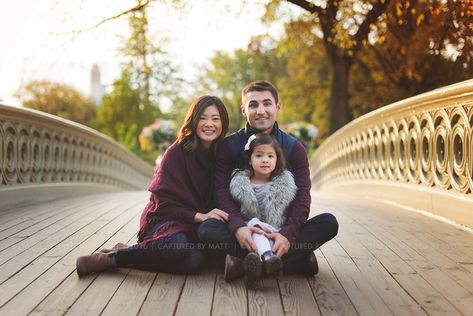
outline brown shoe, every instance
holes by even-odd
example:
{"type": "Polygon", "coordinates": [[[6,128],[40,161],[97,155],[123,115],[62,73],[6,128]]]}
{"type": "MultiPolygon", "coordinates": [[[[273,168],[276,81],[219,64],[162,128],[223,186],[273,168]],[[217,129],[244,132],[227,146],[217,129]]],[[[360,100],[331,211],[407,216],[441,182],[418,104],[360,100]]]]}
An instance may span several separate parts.
{"type": "Polygon", "coordinates": [[[265,273],[268,276],[275,276],[281,272],[283,265],[282,259],[276,255],[271,251],[267,251],[262,255],[262,259],[265,273]]]}
{"type": "Polygon", "coordinates": [[[244,268],[243,261],[242,259],[237,257],[231,256],[227,253],[225,260],[224,278],[226,282],[230,282],[237,279],[243,278],[245,272],[244,268]]]}
{"type": "Polygon", "coordinates": [[[291,274],[296,274],[308,276],[312,276],[318,273],[319,270],[317,260],[315,255],[312,251],[306,258],[300,261],[295,262],[291,262],[289,265],[286,261],[286,264],[284,266],[284,273],[291,274]]]}
{"type": "Polygon", "coordinates": [[[99,251],[101,253],[108,253],[114,250],[126,248],[130,247],[129,246],[125,244],[118,242],[120,243],[115,244],[115,246],[114,247],[110,249],[104,248],[99,251]]]}
{"type": "Polygon", "coordinates": [[[248,288],[256,288],[262,276],[262,261],[260,257],[257,253],[251,252],[246,255],[244,261],[245,283],[248,288]]]}
{"type": "Polygon", "coordinates": [[[305,270],[306,274],[309,275],[314,275],[318,273],[319,271],[318,263],[314,252],[311,252],[311,253],[308,257],[305,262],[306,263],[305,270]]]}
{"type": "Polygon", "coordinates": [[[108,254],[104,253],[95,253],[91,255],[78,257],[76,261],[77,274],[80,276],[84,276],[90,274],[94,272],[99,272],[103,271],[112,270],[117,268],[109,262],[108,254]]]}

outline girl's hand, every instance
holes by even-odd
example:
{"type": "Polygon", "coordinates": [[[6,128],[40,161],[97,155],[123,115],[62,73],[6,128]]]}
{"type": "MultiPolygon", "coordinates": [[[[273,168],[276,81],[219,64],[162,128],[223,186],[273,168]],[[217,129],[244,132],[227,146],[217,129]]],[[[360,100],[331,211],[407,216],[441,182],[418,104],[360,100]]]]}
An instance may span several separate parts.
{"type": "Polygon", "coordinates": [[[225,212],[219,209],[215,208],[214,209],[207,213],[196,213],[195,218],[194,216],[194,221],[199,223],[212,218],[220,221],[224,223],[228,221],[229,217],[229,215],[225,212]]]}
{"type": "Polygon", "coordinates": [[[272,248],[272,250],[278,257],[282,257],[284,255],[289,251],[290,247],[290,243],[286,237],[279,233],[265,233],[264,235],[269,239],[270,239],[274,240],[274,244],[272,248]]]}

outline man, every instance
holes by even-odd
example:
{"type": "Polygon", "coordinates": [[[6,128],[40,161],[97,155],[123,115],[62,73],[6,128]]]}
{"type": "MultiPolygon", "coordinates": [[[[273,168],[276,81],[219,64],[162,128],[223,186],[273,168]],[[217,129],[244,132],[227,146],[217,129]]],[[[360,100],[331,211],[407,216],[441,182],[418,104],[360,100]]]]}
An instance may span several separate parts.
{"type": "MultiPolygon", "coordinates": [[[[229,186],[232,171],[239,166],[239,162],[243,155],[245,145],[251,135],[261,132],[270,134],[276,137],[284,152],[288,165],[288,170],[292,172],[298,189],[297,194],[289,209],[286,221],[278,233],[266,235],[275,242],[271,250],[278,256],[282,258],[284,265],[284,272],[311,275],[318,273],[318,265],[313,251],[329,240],[336,236],[338,229],[338,223],[333,215],[326,213],[318,215],[308,220],[311,200],[310,193],[311,184],[308,159],[304,146],[298,140],[279,129],[276,119],[281,107],[276,88],[270,83],[266,81],[254,81],[243,88],[241,111],[247,122],[246,127],[227,137],[217,152],[215,182],[217,204],[218,208],[228,213],[229,218],[226,224],[223,220],[210,219],[200,224],[198,231],[200,240],[209,244],[225,245],[226,252],[234,256],[241,257],[248,251],[255,252],[256,246],[251,237],[252,233],[262,233],[257,227],[248,227],[240,212],[239,208],[230,195],[229,186]]],[[[240,272],[227,271],[228,266],[242,266],[235,259],[227,257],[225,276],[227,281],[240,276],[240,272]]]]}

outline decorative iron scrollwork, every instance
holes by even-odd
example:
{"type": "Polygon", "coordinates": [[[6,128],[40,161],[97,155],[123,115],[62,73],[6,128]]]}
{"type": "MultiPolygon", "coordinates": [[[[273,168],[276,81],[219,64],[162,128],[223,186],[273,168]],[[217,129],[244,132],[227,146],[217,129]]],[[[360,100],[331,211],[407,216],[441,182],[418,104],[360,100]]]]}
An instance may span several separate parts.
{"type": "Polygon", "coordinates": [[[362,180],[374,180],[407,183],[450,190],[463,194],[471,193],[473,188],[473,80],[460,84],[439,90],[396,103],[359,118],[326,140],[313,156],[313,179],[316,187],[322,188],[333,183],[362,180]]]}

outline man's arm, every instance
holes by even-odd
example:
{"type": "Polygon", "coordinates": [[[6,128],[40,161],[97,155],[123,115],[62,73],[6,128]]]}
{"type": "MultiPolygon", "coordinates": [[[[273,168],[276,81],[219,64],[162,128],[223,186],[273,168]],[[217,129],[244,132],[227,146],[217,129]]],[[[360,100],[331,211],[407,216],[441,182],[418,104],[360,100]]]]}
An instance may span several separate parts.
{"type": "Polygon", "coordinates": [[[228,213],[229,217],[228,224],[229,230],[234,234],[236,229],[243,226],[246,226],[244,219],[239,210],[239,208],[231,196],[229,187],[231,178],[231,174],[235,167],[235,162],[232,158],[227,144],[225,142],[219,146],[216,158],[215,185],[215,191],[217,202],[217,208],[228,213]]]}
{"type": "Polygon", "coordinates": [[[289,240],[290,244],[294,243],[298,235],[302,225],[306,223],[310,210],[311,199],[310,192],[311,186],[309,164],[306,151],[301,143],[297,142],[294,146],[289,162],[290,168],[289,170],[293,173],[296,185],[298,189],[296,196],[294,200],[289,207],[286,221],[279,232],[281,234],[289,240]]]}

